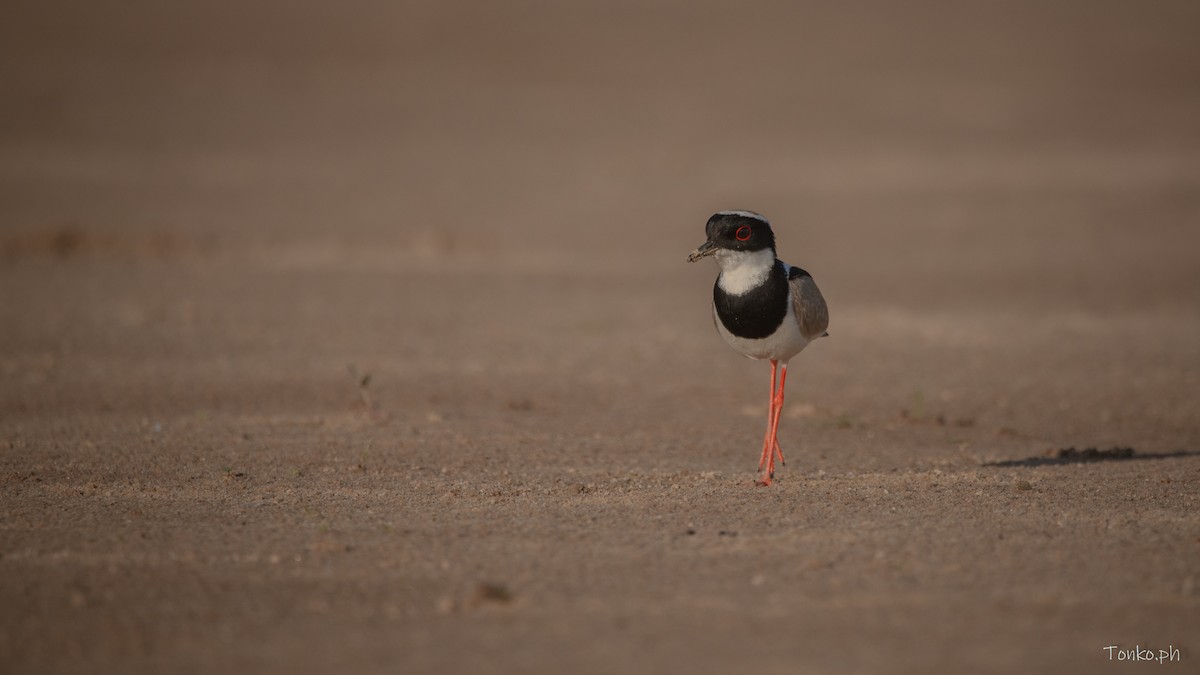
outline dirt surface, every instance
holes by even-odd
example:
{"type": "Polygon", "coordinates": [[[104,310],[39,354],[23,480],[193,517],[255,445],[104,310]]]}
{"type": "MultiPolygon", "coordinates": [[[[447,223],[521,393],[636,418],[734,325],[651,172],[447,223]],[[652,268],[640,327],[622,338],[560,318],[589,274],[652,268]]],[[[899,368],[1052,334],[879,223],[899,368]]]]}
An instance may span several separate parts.
{"type": "Polygon", "coordinates": [[[1159,672],[1200,672],[1200,5],[1177,3],[639,3],[492,3],[9,3],[0,30],[0,653],[5,673],[396,672],[476,673],[1133,672],[1104,647],[1180,650],[1159,672]],[[715,334],[708,309],[715,266],[684,263],[712,211],[748,207],[773,218],[783,258],[812,272],[831,305],[831,334],[794,359],[780,434],[789,462],[769,489],[752,485],[767,407],[769,367],[737,357],[715,334]]]}

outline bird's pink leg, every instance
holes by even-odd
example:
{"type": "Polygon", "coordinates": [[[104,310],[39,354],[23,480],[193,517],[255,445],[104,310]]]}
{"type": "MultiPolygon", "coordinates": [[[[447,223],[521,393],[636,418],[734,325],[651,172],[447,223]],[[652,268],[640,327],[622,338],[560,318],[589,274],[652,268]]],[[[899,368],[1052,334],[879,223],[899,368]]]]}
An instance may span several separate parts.
{"type": "Polygon", "coordinates": [[[772,424],[771,435],[774,454],[779,460],[781,465],[785,464],[784,457],[777,436],[777,431],[784,401],[784,393],[787,369],[787,364],[785,361],[780,368],[778,390],[774,393],[773,400],[774,413],[772,417],[772,424]]]}
{"type": "Polygon", "coordinates": [[[774,402],[775,397],[777,361],[771,360],[770,362],[772,367],[771,374],[768,420],[758,469],[761,473],[772,458],[773,449],[772,444],[772,429],[774,424],[775,406],[774,402]]]}
{"type": "Polygon", "coordinates": [[[774,462],[777,456],[781,464],[785,461],[777,439],[777,431],[784,400],[784,388],[786,377],[786,362],[779,368],[778,387],[776,387],[776,362],[772,360],[772,387],[767,435],[764,441],[763,453],[760,459],[760,475],[756,483],[761,486],[769,486],[774,476],[774,462]]]}

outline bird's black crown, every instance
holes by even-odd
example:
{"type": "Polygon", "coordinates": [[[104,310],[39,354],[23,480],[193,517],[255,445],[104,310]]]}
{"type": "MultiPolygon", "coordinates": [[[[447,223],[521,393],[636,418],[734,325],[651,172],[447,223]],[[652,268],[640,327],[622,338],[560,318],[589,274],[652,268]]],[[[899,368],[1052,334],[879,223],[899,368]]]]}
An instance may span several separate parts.
{"type": "Polygon", "coordinates": [[[759,251],[767,249],[775,251],[775,239],[769,223],[765,217],[751,211],[722,211],[711,216],[706,225],[707,240],[719,248],[740,251],[759,251]]]}

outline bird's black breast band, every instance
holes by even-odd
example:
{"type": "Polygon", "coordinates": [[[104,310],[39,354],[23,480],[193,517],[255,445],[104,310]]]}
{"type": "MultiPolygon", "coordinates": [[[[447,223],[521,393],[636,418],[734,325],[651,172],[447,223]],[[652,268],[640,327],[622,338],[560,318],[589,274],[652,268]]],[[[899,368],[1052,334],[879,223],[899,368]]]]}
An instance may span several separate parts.
{"type": "Polygon", "coordinates": [[[714,305],[717,316],[726,330],[739,337],[749,339],[761,339],[769,336],[777,330],[786,316],[789,300],[788,274],[784,270],[782,263],[777,260],[763,283],[741,295],[733,295],[721,289],[719,283],[714,284],[714,305]]]}

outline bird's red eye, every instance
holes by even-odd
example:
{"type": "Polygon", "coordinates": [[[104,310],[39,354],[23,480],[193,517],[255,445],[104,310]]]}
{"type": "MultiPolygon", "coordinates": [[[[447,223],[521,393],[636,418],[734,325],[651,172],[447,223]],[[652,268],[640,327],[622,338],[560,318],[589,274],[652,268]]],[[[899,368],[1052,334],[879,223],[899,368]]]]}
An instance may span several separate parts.
{"type": "Polygon", "coordinates": [[[743,225],[736,230],[735,234],[735,238],[739,241],[747,241],[751,236],[752,232],[752,228],[748,225],[743,225]]]}

